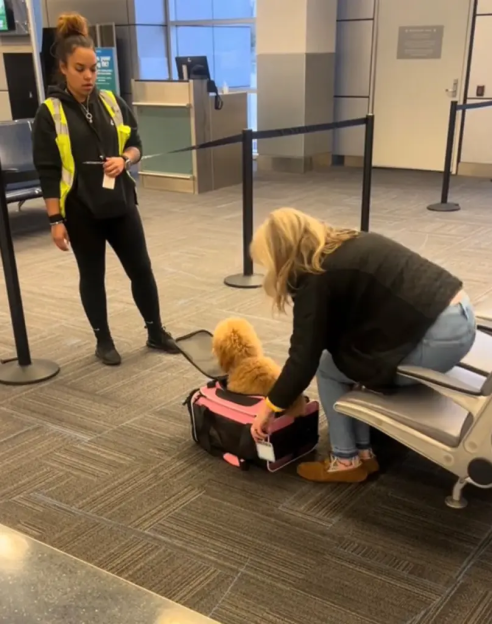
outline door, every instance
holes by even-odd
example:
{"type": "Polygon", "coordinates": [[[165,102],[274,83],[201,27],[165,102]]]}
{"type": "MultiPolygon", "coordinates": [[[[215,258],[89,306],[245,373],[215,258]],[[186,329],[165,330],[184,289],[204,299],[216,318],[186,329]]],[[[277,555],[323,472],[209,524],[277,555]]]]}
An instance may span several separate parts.
{"type": "Polygon", "coordinates": [[[473,0],[379,0],[374,96],[375,133],[374,152],[374,166],[396,168],[424,170],[442,170],[446,145],[450,100],[462,98],[468,54],[468,46],[473,0]]]}
{"type": "Polygon", "coordinates": [[[34,118],[38,107],[38,100],[34,67],[32,53],[4,53],[3,55],[12,116],[13,120],[34,118]]]}

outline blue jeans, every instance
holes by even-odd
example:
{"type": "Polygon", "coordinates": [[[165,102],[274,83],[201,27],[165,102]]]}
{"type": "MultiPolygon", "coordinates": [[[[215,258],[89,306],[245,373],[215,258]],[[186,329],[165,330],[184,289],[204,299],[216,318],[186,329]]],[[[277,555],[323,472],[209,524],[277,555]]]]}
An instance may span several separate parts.
{"type": "MultiPolygon", "coordinates": [[[[471,349],[476,336],[476,322],[473,308],[468,297],[464,296],[460,302],[447,308],[437,319],[414,350],[403,360],[402,364],[419,366],[445,373],[457,365],[471,349]]],[[[325,351],[322,355],[317,373],[317,379],[319,396],[328,421],[330,440],[333,455],[345,459],[356,458],[359,450],[370,449],[370,425],[334,411],[333,406],[355,384],[336,367],[329,352],[325,351]]],[[[416,382],[398,375],[394,383],[399,386],[409,385],[416,382]]]]}

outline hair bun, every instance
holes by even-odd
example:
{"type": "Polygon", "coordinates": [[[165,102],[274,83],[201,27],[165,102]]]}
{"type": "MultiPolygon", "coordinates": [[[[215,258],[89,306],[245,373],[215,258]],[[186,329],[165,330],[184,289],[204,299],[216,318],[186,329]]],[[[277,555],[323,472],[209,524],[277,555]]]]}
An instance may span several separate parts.
{"type": "Polygon", "coordinates": [[[87,37],[89,36],[89,29],[87,20],[81,15],[77,13],[64,13],[58,17],[56,32],[59,39],[64,39],[71,36],[76,35],[87,37]]]}

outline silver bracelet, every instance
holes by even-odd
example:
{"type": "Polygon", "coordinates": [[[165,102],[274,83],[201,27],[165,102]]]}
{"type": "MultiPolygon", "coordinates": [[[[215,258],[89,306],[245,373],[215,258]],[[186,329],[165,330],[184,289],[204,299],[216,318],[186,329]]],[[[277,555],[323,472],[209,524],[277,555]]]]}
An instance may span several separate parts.
{"type": "Polygon", "coordinates": [[[52,227],[62,224],[64,224],[64,221],[62,220],[59,221],[50,223],[51,228],[52,227]]]}

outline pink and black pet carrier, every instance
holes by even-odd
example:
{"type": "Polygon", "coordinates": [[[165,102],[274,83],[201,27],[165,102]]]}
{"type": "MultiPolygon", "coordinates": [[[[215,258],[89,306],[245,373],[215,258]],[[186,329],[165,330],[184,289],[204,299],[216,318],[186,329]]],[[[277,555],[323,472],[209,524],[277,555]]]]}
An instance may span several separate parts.
{"type": "Polygon", "coordinates": [[[263,397],[243,395],[231,392],[227,389],[227,377],[220,368],[212,353],[212,336],[209,332],[202,330],[178,339],[177,344],[182,353],[198,370],[211,379],[206,385],[191,392],[184,403],[187,407],[190,415],[192,436],[195,442],[210,453],[221,457],[230,464],[244,470],[253,464],[266,468],[269,472],[274,472],[308,454],[315,449],[318,442],[319,406],[315,400],[308,403],[305,417],[292,418],[281,414],[274,420],[267,444],[257,447],[251,435],[250,429],[263,397]]]}

